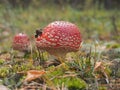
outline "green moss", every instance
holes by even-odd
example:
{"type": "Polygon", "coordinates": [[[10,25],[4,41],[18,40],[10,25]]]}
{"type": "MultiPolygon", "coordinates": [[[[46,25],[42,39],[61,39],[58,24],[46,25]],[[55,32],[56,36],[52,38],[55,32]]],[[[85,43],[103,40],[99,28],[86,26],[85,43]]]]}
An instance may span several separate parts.
{"type": "Polygon", "coordinates": [[[62,65],[61,66],[56,68],[57,67],[52,66],[46,69],[50,72],[46,73],[48,74],[46,75],[50,78],[52,78],[56,76],[62,76],[65,72],[66,70],[67,72],[68,68],[69,67],[62,65]]]}
{"type": "Polygon", "coordinates": [[[116,43],[112,44],[108,44],[107,47],[108,48],[119,48],[120,46],[120,44],[116,43]]]}
{"type": "Polygon", "coordinates": [[[10,71],[9,72],[9,67],[4,67],[0,68],[0,77],[5,77],[9,75],[10,71]]]}
{"type": "Polygon", "coordinates": [[[5,61],[5,60],[0,59],[0,65],[2,65],[5,61]]]}
{"type": "Polygon", "coordinates": [[[54,79],[54,83],[57,85],[57,84],[61,86],[64,82],[64,84],[69,90],[82,90],[86,88],[86,84],[85,81],[82,80],[82,79],[75,77],[68,77],[64,78],[59,78],[61,79],[58,78],[54,79]]]}
{"type": "Polygon", "coordinates": [[[107,87],[103,86],[100,86],[98,90],[107,90],[107,87]]]}

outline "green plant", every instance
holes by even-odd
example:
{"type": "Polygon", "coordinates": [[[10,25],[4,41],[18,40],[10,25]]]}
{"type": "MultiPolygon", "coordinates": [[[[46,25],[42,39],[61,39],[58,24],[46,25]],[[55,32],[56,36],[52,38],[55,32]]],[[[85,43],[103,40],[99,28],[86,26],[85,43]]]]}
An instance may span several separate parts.
{"type": "Polygon", "coordinates": [[[53,80],[56,85],[60,85],[61,88],[63,83],[65,87],[66,87],[70,90],[84,90],[85,89],[87,84],[85,83],[86,82],[81,79],[76,77],[67,77],[63,78],[56,78],[53,80]]]}

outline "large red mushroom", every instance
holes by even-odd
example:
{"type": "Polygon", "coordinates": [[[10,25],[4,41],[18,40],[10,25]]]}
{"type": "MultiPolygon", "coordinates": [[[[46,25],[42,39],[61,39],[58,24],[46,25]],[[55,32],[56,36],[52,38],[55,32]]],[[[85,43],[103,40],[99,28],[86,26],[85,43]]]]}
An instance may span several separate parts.
{"type": "Polygon", "coordinates": [[[80,31],[78,27],[74,24],[66,21],[55,21],[46,26],[43,30],[43,32],[35,31],[37,32],[36,35],[37,33],[36,38],[36,45],[38,49],[42,50],[46,50],[47,52],[56,56],[58,56],[62,57],[66,55],[66,53],[71,52],[75,52],[79,50],[81,42],[82,42],[80,31]]]}

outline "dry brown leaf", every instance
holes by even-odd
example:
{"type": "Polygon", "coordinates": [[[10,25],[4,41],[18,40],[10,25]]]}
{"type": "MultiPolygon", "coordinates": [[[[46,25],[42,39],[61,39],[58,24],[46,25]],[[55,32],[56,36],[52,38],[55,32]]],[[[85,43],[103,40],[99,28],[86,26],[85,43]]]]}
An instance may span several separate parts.
{"type": "Polygon", "coordinates": [[[102,66],[102,62],[96,62],[95,65],[94,70],[96,71],[102,66]]]}
{"type": "Polygon", "coordinates": [[[106,71],[105,68],[106,68],[103,63],[104,62],[96,62],[94,69],[94,71],[100,71],[102,73],[95,76],[98,78],[100,78],[103,74],[105,76],[108,81],[108,76],[106,71]]]}
{"type": "Polygon", "coordinates": [[[25,81],[31,81],[38,78],[44,74],[45,74],[45,71],[43,70],[30,70],[28,71],[27,72],[27,78],[26,76],[25,81]]]}
{"type": "Polygon", "coordinates": [[[0,55],[0,59],[6,60],[10,60],[10,54],[8,53],[4,53],[0,55]]]}

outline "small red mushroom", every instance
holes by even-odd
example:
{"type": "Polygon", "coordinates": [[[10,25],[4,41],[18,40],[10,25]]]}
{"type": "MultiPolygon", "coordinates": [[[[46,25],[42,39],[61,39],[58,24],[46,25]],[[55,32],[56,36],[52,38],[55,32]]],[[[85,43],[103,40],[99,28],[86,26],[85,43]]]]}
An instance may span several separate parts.
{"type": "Polygon", "coordinates": [[[35,35],[36,39],[36,44],[37,48],[41,50],[45,50],[51,54],[55,55],[56,56],[64,56],[66,53],[71,52],[75,52],[79,50],[80,45],[82,41],[80,31],[78,27],[76,25],[66,21],[55,21],[51,23],[43,29],[43,32],[35,31],[37,32],[36,34],[38,35],[35,35]]]}
{"type": "Polygon", "coordinates": [[[30,41],[29,38],[26,34],[20,33],[16,35],[15,35],[13,39],[13,43],[12,46],[14,50],[23,51],[28,51],[30,45],[30,41]]]}

